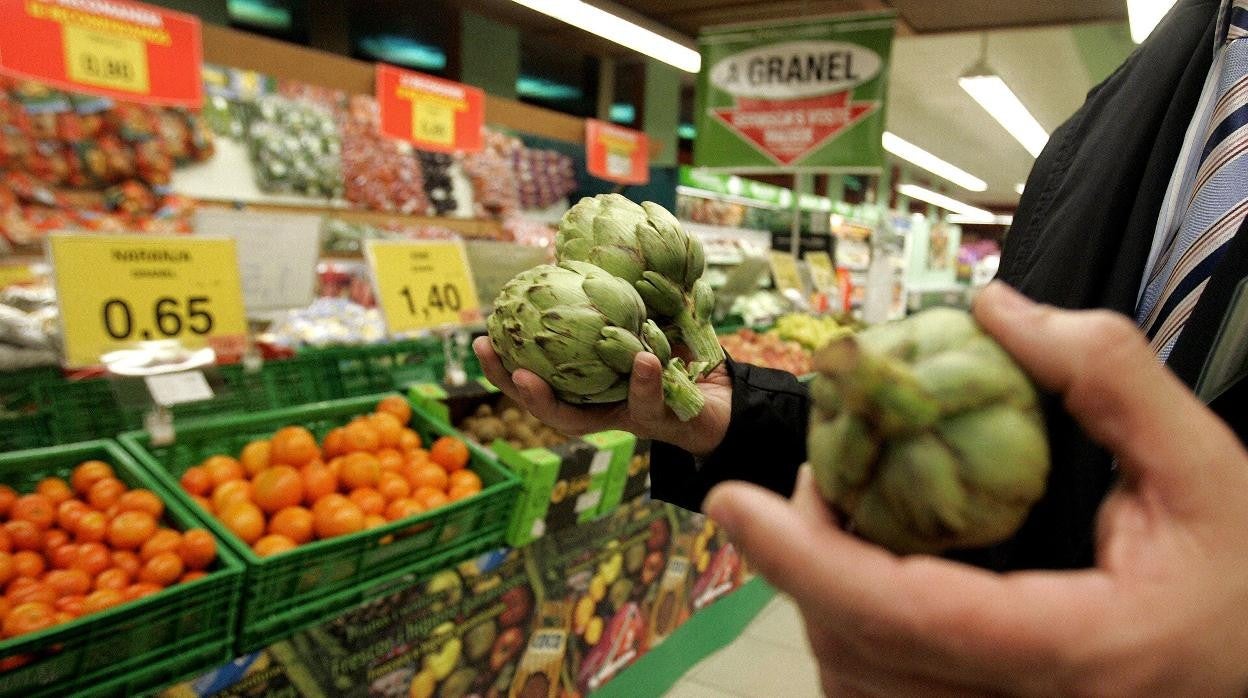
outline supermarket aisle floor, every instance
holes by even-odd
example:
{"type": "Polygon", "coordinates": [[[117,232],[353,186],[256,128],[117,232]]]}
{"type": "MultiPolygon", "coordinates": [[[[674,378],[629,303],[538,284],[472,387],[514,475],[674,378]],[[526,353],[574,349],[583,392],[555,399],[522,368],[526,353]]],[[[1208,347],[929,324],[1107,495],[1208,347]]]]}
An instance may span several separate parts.
{"type": "Polygon", "coordinates": [[[696,665],[666,694],[666,698],[697,698],[783,696],[797,698],[821,696],[816,665],[807,645],[801,620],[793,603],[786,597],[777,595],[745,629],[739,639],[696,665]]]}

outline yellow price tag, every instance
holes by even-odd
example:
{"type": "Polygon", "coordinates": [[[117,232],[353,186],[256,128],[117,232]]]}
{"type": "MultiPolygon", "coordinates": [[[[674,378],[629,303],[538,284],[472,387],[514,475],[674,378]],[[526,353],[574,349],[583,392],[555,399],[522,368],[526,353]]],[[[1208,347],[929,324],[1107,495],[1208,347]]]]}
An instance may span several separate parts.
{"type": "Polygon", "coordinates": [[[835,273],[835,269],[829,254],[825,252],[808,252],[805,257],[810,269],[813,283],[819,291],[827,293],[836,291],[838,287],[835,273]]]}
{"type": "Polygon", "coordinates": [[[149,69],[146,44],[139,39],[98,32],[75,24],[64,24],[64,48],[67,74],[70,79],[79,83],[143,94],[150,93],[149,69]]]}
{"type": "Polygon", "coordinates": [[[367,257],[373,276],[375,291],[390,333],[402,333],[442,326],[468,324],[481,321],[480,304],[462,243],[457,241],[374,241],[367,242],[367,257]]]}
{"type": "Polygon", "coordinates": [[[246,322],[234,241],[230,239],[134,236],[96,236],[54,235],[49,238],[49,252],[54,269],[67,362],[72,366],[96,365],[104,353],[129,347],[146,340],[176,339],[189,348],[230,343],[238,347],[246,337],[246,322]]]}
{"type": "Polygon", "coordinates": [[[417,140],[448,147],[453,146],[455,142],[455,111],[454,103],[443,99],[416,97],[412,103],[413,127],[413,137],[417,140]]]}
{"type": "Polygon", "coordinates": [[[0,265],[0,289],[6,288],[14,285],[31,283],[37,280],[37,275],[31,267],[27,265],[0,265]]]}
{"type": "Polygon", "coordinates": [[[777,251],[770,251],[770,264],[776,288],[782,291],[791,289],[803,294],[804,290],[796,259],[790,254],[777,251]]]}

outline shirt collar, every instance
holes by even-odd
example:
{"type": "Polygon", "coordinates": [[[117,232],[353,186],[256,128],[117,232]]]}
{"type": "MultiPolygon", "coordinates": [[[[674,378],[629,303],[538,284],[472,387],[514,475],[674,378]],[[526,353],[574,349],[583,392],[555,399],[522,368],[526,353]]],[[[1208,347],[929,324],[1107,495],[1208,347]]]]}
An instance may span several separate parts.
{"type": "Polygon", "coordinates": [[[1248,11],[1248,0],[1221,0],[1215,36],[1214,48],[1215,52],[1225,43],[1228,33],[1230,16],[1233,8],[1237,6],[1242,8],[1248,11]]]}

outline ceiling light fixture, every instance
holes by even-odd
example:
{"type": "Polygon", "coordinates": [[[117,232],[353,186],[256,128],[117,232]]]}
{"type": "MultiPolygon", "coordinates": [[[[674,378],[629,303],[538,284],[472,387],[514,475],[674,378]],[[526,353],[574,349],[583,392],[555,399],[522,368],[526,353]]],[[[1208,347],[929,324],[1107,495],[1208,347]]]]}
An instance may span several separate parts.
{"type": "Polygon", "coordinates": [[[1175,0],[1127,0],[1131,38],[1137,44],[1143,42],[1175,3],[1175,0]]]}
{"type": "Polygon", "coordinates": [[[987,183],[971,174],[890,132],[884,132],[882,141],[884,149],[890,153],[972,192],[982,192],[987,190],[987,183]]]}
{"type": "Polygon", "coordinates": [[[961,214],[951,214],[946,218],[947,222],[955,224],[992,225],[1008,226],[1012,225],[1013,219],[1013,215],[995,215],[989,218],[974,216],[968,216],[961,214]]]}
{"type": "Polygon", "coordinates": [[[932,204],[958,214],[981,221],[990,221],[995,218],[995,214],[987,210],[979,208],[944,195],[912,184],[903,184],[898,186],[897,191],[902,195],[932,204]]]}
{"type": "Polygon", "coordinates": [[[987,64],[987,33],[982,37],[980,58],[959,79],[959,85],[1016,139],[1034,157],[1038,157],[1049,138],[1049,134],[1028,110],[1001,77],[987,64]]]}
{"type": "Polygon", "coordinates": [[[687,72],[698,73],[701,66],[701,57],[698,51],[604,10],[579,0],[512,0],[518,4],[557,19],[687,72]]]}

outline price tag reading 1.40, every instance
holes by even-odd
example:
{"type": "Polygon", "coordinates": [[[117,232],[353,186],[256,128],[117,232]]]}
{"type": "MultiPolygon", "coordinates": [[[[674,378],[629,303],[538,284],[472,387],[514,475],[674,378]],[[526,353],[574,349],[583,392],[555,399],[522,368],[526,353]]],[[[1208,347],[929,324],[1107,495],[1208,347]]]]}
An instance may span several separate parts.
{"type": "Polygon", "coordinates": [[[475,323],[481,320],[480,305],[462,243],[454,241],[368,241],[367,254],[377,297],[390,332],[395,334],[443,326],[475,323]]]}
{"type": "Polygon", "coordinates": [[[207,346],[236,347],[245,340],[246,326],[234,241],[230,239],[55,235],[49,238],[49,253],[54,266],[67,361],[72,366],[96,365],[104,353],[133,346],[142,341],[176,339],[189,349],[207,346]]]}

